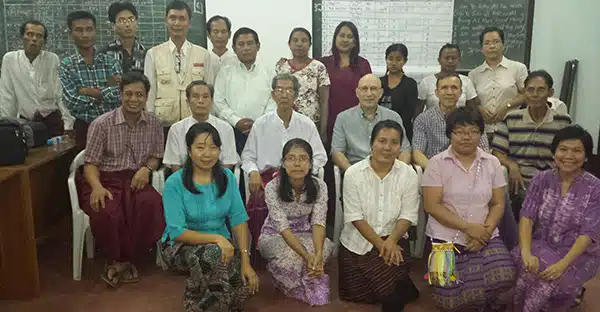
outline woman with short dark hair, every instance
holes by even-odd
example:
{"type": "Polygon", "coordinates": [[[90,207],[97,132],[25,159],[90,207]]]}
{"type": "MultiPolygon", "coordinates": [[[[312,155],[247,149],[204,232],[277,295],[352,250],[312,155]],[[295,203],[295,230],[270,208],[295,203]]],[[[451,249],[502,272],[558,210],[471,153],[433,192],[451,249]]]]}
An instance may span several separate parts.
{"type": "MultiPolygon", "coordinates": [[[[505,211],[505,191],[506,181],[503,168],[497,158],[478,147],[485,126],[483,118],[476,109],[459,109],[449,114],[446,133],[450,140],[450,148],[432,157],[424,174],[422,183],[423,189],[424,209],[430,216],[427,223],[426,234],[431,239],[434,250],[449,243],[455,245],[451,251],[455,260],[452,278],[445,276],[450,282],[436,282],[436,274],[429,273],[432,295],[438,307],[443,311],[503,311],[511,301],[510,295],[516,279],[516,268],[509,252],[499,236],[498,226],[505,211]]],[[[438,264],[449,270],[451,261],[446,261],[438,264]]],[[[430,269],[436,265],[429,264],[430,269]]]]}
{"type": "Polygon", "coordinates": [[[197,123],[188,130],[186,137],[188,156],[184,167],[173,174],[166,180],[163,197],[166,226],[162,239],[163,245],[162,255],[166,265],[176,271],[188,273],[184,297],[184,307],[186,312],[205,311],[241,311],[245,299],[258,291],[258,278],[250,264],[248,230],[247,221],[248,217],[243,204],[236,179],[231,170],[224,168],[219,160],[221,141],[218,131],[208,123],[197,123]],[[232,245],[230,233],[226,224],[227,220],[234,234],[237,248],[232,245]]]}
{"type": "Polygon", "coordinates": [[[515,293],[515,311],[567,311],[582,292],[583,284],[594,277],[600,265],[600,180],[583,168],[587,158],[592,155],[593,143],[591,135],[578,125],[565,127],[556,133],[552,145],[555,168],[540,172],[532,180],[527,191],[520,214],[519,232],[520,236],[520,248],[513,249],[513,255],[517,265],[519,276],[515,293]]]}

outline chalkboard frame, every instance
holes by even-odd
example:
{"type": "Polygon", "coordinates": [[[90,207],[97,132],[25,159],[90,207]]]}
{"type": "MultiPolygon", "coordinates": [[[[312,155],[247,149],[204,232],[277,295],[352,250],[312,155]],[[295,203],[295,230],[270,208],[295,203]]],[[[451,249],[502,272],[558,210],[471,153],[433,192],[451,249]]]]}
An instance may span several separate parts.
{"type": "MultiPolygon", "coordinates": [[[[322,0],[312,0],[312,38],[313,36],[312,48],[313,58],[320,58],[323,56],[322,45],[322,10],[316,10],[317,7],[322,5],[322,0]]],[[[530,66],[532,41],[533,25],[535,4],[535,0],[528,0],[527,11],[527,23],[526,27],[527,31],[526,35],[525,46],[524,64],[529,68],[530,66]]],[[[466,68],[462,69],[457,70],[462,73],[468,73],[471,69],[466,68]]]]}

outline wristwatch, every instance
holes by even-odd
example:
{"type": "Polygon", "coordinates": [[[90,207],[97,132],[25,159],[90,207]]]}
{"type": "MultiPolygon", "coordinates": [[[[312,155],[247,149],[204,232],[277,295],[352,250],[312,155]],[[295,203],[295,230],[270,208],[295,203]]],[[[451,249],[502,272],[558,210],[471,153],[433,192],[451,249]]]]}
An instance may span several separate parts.
{"type": "Polygon", "coordinates": [[[151,171],[149,172],[154,172],[155,170],[149,166],[147,165],[143,166],[147,168],[151,171]]]}

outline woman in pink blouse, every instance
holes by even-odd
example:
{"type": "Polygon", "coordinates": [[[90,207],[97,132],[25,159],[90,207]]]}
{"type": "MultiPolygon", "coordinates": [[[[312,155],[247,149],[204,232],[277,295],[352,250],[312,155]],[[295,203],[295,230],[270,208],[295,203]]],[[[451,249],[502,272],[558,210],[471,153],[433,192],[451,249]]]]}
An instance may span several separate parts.
{"type": "Polygon", "coordinates": [[[324,272],[324,264],[331,255],[333,246],[332,242],[325,237],[325,231],[327,208],[327,188],[324,182],[311,174],[313,152],[309,143],[302,139],[297,138],[289,141],[284,145],[282,156],[282,164],[277,176],[265,186],[265,199],[268,209],[268,216],[261,232],[258,242],[258,248],[261,254],[268,262],[267,268],[272,273],[275,287],[283,291],[285,295],[305,302],[312,306],[329,304],[329,282],[328,277],[324,272]]]}
{"type": "Polygon", "coordinates": [[[433,243],[450,242],[457,246],[455,272],[458,283],[445,286],[431,286],[437,306],[444,311],[503,311],[512,300],[510,291],[514,288],[516,277],[516,268],[509,252],[500,239],[497,227],[504,213],[504,190],[506,182],[501,164],[497,158],[479,148],[478,144],[485,127],[483,118],[479,112],[462,106],[447,117],[446,135],[450,138],[451,145],[447,150],[431,158],[430,162],[422,181],[425,212],[430,214],[426,230],[433,243]]]}

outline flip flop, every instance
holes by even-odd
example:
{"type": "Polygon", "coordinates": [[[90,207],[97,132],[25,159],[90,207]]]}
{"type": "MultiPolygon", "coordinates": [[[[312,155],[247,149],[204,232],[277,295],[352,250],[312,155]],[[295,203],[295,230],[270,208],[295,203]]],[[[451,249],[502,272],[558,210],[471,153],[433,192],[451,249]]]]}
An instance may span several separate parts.
{"type": "Polygon", "coordinates": [[[585,294],[586,289],[584,286],[578,296],[575,299],[575,303],[570,307],[573,308],[579,306],[582,302],[584,294],[585,294]]]}
{"type": "Polygon", "coordinates": [[[120,278],[119,274],[118,269],[114,267],[110,267],[106,266],[104,271],[102,275],[101,274],[101,279],[108,285],[114,288],[120,287],[119,286],[120,278]],[[112,280],[109,276],[109,271],[113,271],[112,280]]]}
{"type": "Polygon", "coordinates": [[[126,269],[120,272],[120,282],[124,284],[130,284],[139,282],[139,275],[138,271],[136,267],[132,265],[128,265],[126,269]]]}

